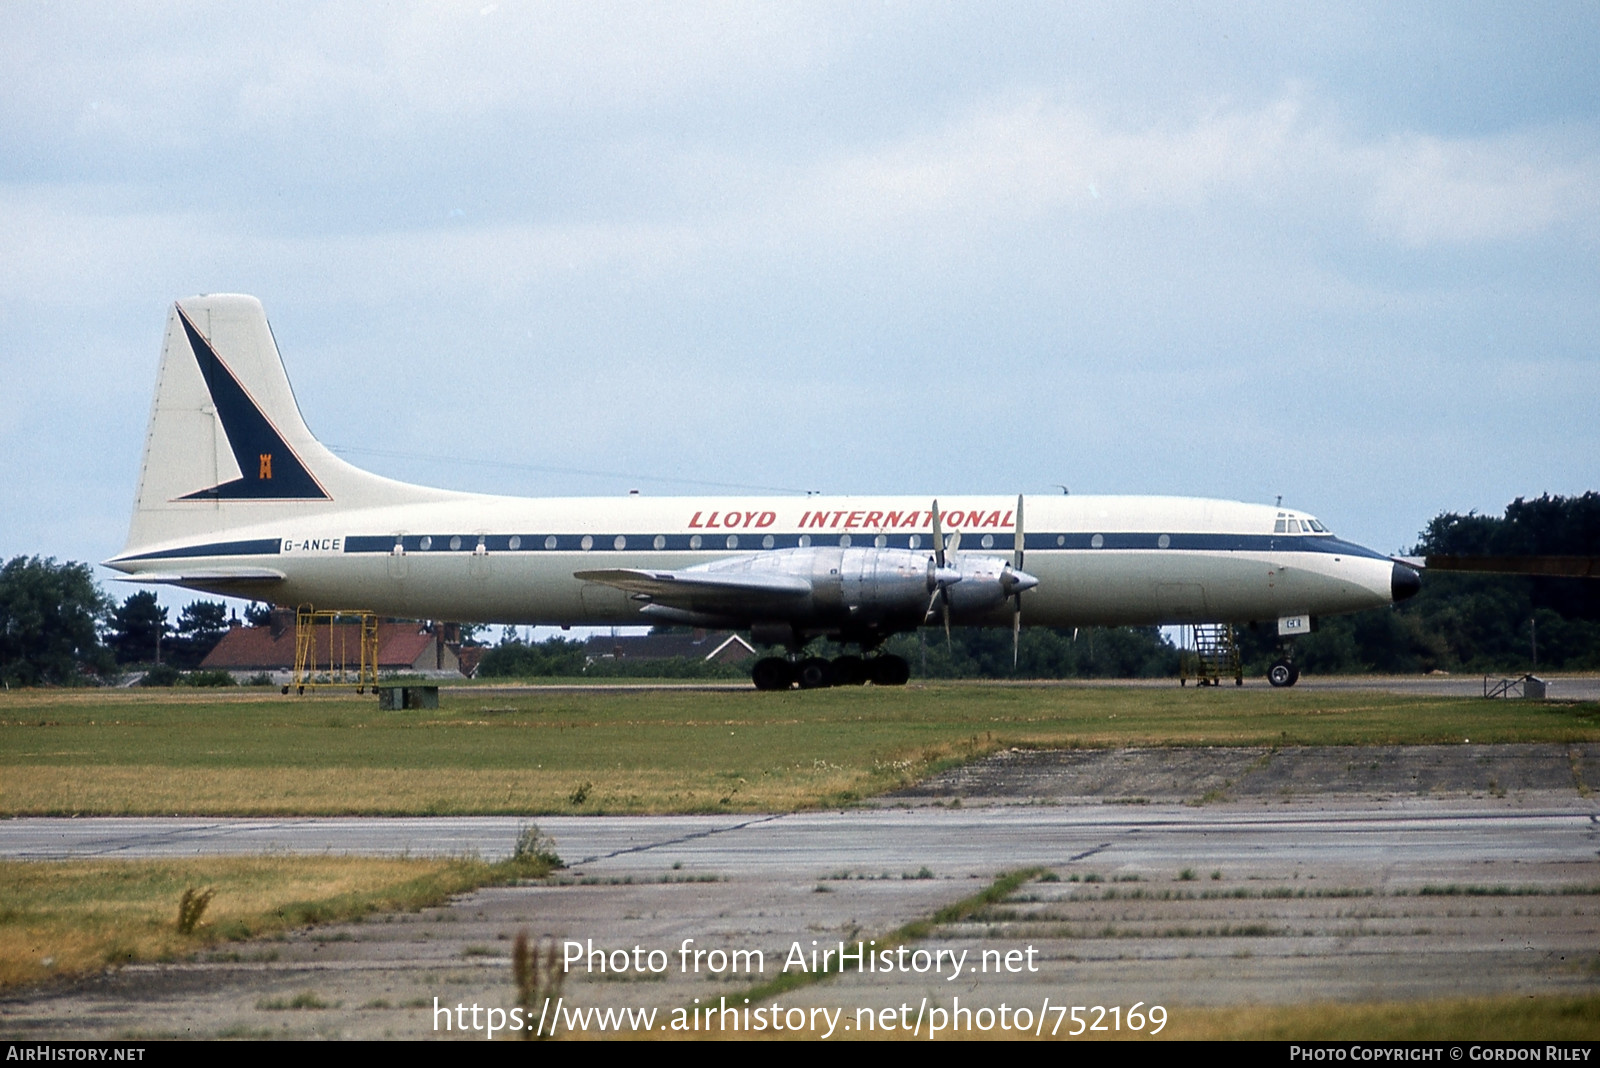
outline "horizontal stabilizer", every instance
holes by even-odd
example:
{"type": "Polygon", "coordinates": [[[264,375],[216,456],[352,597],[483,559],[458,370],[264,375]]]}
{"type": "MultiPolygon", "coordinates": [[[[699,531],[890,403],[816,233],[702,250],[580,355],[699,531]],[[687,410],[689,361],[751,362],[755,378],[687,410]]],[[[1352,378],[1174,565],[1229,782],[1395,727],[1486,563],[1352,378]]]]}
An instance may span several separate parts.
{"type": "Polygon", "coordinates": [[[153,582],[164,585],[220,585],[226,582],[237,582],[257,585],[283,581],[283,572],[268,568],[207,568],[202,571],[142,571],[132,576],[117,576],[117,582],[153,582]]]}

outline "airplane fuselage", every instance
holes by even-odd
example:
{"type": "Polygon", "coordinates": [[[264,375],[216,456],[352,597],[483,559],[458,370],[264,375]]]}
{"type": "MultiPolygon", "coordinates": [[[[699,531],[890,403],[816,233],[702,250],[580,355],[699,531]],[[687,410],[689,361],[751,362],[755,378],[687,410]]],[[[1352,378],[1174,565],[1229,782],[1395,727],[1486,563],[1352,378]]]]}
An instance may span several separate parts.
{"type": "MultiPolygon", "coordinates": [[[[852,550],[903,550],[919,559],[932,553],[930,500],[904,497],[522,499],[464,495],[448,502],[344,511],[233,527],[225,539],[199,538],[144,550],[109,562],[131,576],[168,572],[180,564],[190,574],[258,568],[275,573],[269,599],[405,617],[554,625],[650,623],[639,602],[621,589],[573,577],[595,568],[675,570],[737,558],[794,557],[800,549],[826,564],[852,550]]],[[[1039,585],[1024,596],[1029,625],[1076,626],[1261,620],[1349,612],[1391,603],[1394,563],[1387,557],[1327,534],[1275,532],[1285,514],[1275,507],[1189,498],[1039,496],[1026,498],[1025,561],[1039,585]]],[[[959,533],[959,556],[1009,558],[1013,548],[1015,497],[947,497],[940,505],[947,534],[959,533]]],[[[835,566],[817,576],[818,593],[804,611],[809,625],[825,628],[863,609],[868,591],[848,589],[848,569],[835,566]],[[844,576],[832,591],[825,579],[836,568],[844,576]]],[[[260,583],[248,578],[201,578],[183,583],[208,592],[252,596],[260,583]]],[[[1011,609],[1001,604],[964,613],[957,603],[956,623],[1006,623],[1011,609]]]]}

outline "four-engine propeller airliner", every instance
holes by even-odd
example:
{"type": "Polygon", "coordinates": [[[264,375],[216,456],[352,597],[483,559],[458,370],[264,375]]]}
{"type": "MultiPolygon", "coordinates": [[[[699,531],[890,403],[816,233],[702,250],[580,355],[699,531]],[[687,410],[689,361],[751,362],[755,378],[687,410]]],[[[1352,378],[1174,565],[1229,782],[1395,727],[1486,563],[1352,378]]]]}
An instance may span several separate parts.
{"type": "MultiPolygon", "coordinates": [[[[762,690],[866,681],[897,686],[910,676],[905,660],[879,651],[884,638],[927,625],[1058,626],[1271,621],[1285,640],[1309,630],[1314,617],[1391,604],[1417,592],[1417,570],[1335,536],[1316,518],[1296,510],[1218,500],[1154,497],[1040,496],[665,498],[522,499],[458,492],[401,483],[354,468],[316,441],[301,416],[263,310],[252,296],[210,295],[179,300],[169,318],[127,546],[106,564],[133,581],[171,584],[211,593],[400,617],[512,624],[680,624],[741,628],[789,653],[760,660],[752,675],[762,690]],[[859,646],[865,656],[801,659],[807,643],[820,636],[859,646]]],[[[1298,674],[1286,655],[1268,676],[1275,685],[1291,685],[1298,674]]]]}

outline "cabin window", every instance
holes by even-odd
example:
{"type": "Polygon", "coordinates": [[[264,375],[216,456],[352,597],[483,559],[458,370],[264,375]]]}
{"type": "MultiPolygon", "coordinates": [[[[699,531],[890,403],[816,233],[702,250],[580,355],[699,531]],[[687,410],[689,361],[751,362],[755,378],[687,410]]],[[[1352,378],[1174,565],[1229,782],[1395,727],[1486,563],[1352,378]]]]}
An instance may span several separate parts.
{"type": "Polygon", "coordinates": [[[689,548],[697,550],[702,547],[703,541],[702,536],[698,534],[691,536],[689,548]]]}
{"type": "Polygon", "coordinates": [[[557,538],[553,535],[549,535],[544,541],[544,547],[548,550],[554,550],[557,546],[557,538]]]}
{"type": "Polygon", "coordinates": [[[521,547],[521,539],[519,535],[512,535],[509,540],[508,547],[511,551],[518,551],[521,547]]]}
{"type": "Polygon", "coordinates": [[[586,534],[582,538],[580,544],[581,549],[585,551],[591,550],[595,541],[592,536],[586,534]]]}
{"type": "Polygon", "coordinates": [[[420,539],[419,546],[421,550],[426,551],[430,549],[432,545],[432,540],[431,536],[424,536],[420,539]]]}
{"type": "Polygon", "coordinates": [[[981,540],[981,546],[985,549],[991,549],[994,545],[994,536],[991,534],[984,534],[981,540]]]}
{"type": "Polygon", "coordinates": [[[842,548],[847,548],[852,544],[850,535],[846,534],[840,536],[839,545],[842,548]]]}
{"type": "Polygon", "coordinates": [[[1170,547],[1171,541],[1170,535],[1163,534],[1159,536],[1157,544],[1159,549],[1166,549],[1170,547]]]}
{"type": "Polygon", "coordinates": [[[449,543],[450,550],[455,551],[460,550],[462,543],[460,536],[452,536],[449,543]]]}
{"type": "Polygon", "coordinates": [[[615,537],[613,544],[615,549],[619,551],[625,549],[626,545],[626,537],[622,535],[619,535],[615,537]]]}
{"type": "Polygon", "coordinates": [[[657,550],[661,550],[665,548],[666,542],[665,536],[657,534],[653,540],[653,547],[657,550]]]}
{"type": "Polygon", "coordinates": [[[880,534],[875,537],[874,542],[875,547],[881,549],[887,546],[888,540],[886,535],[880,534]]]}
{"type": "Polygon", "coordinates": [[[803,548],[810,547],[812,540],[810,534],[802,534],[798,541],[799,547],[803,548]]]}
{"type": "Polygon", "coordinates": [[[914,550],[920,547],[920,535],[912,534],[908,540],[908,548],[914,550]]]}
{"type": "Polygon", "coordinates": [[[738,548],[739,540],[737,534],[731,534],[727,536],[726,543],[726,547],[730,549],[738,548]]]}
{"type": "Polygon", "coordinates": [[[1090,544],[1093,549],[1101,549],[1104,545],[1104,537],[1100,534],[1096,534],[1092,536],[1090,544]]]}
{"type": "Polygon", "coordinates": [[[769,534],[763,537],[762,545],[764,549],[772,549],[775,545],[775,539],[773,535],[769,534]]]}

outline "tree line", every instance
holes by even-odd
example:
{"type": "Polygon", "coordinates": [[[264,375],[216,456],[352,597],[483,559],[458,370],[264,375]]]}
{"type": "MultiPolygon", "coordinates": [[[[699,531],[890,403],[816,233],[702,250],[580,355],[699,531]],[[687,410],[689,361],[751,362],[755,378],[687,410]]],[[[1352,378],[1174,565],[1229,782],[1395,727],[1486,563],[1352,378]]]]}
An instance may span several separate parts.
{"type": "MultiPolygon", "coordinates": [[[[99,588],[88,565],[74,562],[58,563],[52,558],[17,556],[0,567],[0,682],[7,686],[95,684],[129,669],[164,665],[171,673],[194,670],[231,626],[225,602],[196,601],[185,607],[174,625],[153,591],[136,591],[118,605],[99,588]]],[[[266,609],[259,608],[254,618],[264,621],[266,609]]]]}
{"type": "MultiPolygon", "coordinates": [[[[1427,574],[1418,595],[1398,606],[1319,620],[1316,632],[1298,639],[1295,659],[1307,673],[1519,672],[1526,670],[1600,670],[1600,580],[1436,572],[1427,574]]],[[[133,667],[161,664],[172,670],[193,670],[231,626],[224,602],[193,601],[172,622],[152,591],[139,591],[116,604],[99,589],[88,565],[18,555],[0,567],[0,681],[9,686],[93,684],[133,667]]],[[[1008,631],[957,627],[947,644],[942,630],[897,635],[885,649],[906,658],[917,678],[1032,678],[1168,677],[1178,673],[1179,653],[1157,627],[1069,629],[1029,628],[1023,632],[1013,669],[1012,635],[1008,631]]],[[[1424,529],[1410,555],[1600,555],[1600,492],[1515,500],[1501,516],[1442,513],[1424,529]]],[[[529,676],[636,673],[725,676],[727,668],[655,663],[586,665],[582,643],[559,638],[531,644],[508,633],[500,644],[484,654],[480,675],[529,676]]],[[[1278,654],[1275,627],[1270,623],[1237,632],[1247,672],[1260,674],[1278,654]]],[[[265,623],[267,608],[255,605],[246,610],[247,622],[265,623]]],[[[826,656],[838,652],[815,642],[810,652],[826,656]]]]}

